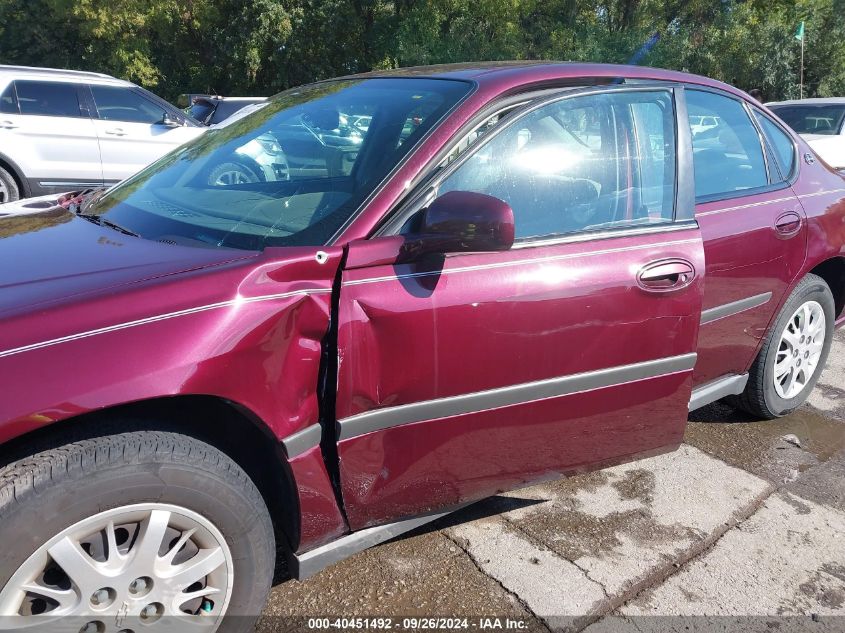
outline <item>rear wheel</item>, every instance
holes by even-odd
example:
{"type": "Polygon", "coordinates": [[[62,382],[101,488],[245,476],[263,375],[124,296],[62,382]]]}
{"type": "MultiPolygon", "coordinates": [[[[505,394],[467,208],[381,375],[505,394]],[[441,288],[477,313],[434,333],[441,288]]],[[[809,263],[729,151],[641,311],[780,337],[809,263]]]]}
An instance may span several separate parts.
{"type": "Polygon", "coordinates": [[[20,198],[20,191],[16,181],[10,172],[0,166],[0,204],[15,201],[20,198]]]}
{"type": "Polygon", "coordinates": [[[179,616],[203,625],[202,630],[247,631],[263,608],[273,574],[275,558],[274,536],[268,511],[255,485],[237,464],[212,446],[178,433],[137,431],[83,440],[34,454],[0,470],[0,538],[5,545],[0,552],[0,617],[0,627],[20,628],[54,618],[66,618],[79,629],[92,631],[130,629],[179,616]]]}
{"type": "Polygon", "coordinates": [[[824,280],[815,275],[809,274],[799,283],[786,302],[765,339],[763,346],[749,373],[749,380],[744,393],[734,400],[735,404],[758,417],[770,419],[786,415],[804,403],[815,385],[825,363],[831,346],[835,316],[835,306],[832,294],[824,280]]]}

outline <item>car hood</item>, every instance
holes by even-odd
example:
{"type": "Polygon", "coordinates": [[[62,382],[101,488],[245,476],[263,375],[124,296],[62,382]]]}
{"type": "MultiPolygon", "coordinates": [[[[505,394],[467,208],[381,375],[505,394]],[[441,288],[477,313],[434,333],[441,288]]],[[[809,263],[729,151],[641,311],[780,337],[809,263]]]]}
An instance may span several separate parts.
{"type": "Polygon", "coordinates": [[[15,314],[69,298],[108,290],[120,286],[254,256],[245,251],[172,245],[129,236],[79,217],[62,207],[51,204],[51,196],[40,199],[0,205],[0,315],[15,314]]]}

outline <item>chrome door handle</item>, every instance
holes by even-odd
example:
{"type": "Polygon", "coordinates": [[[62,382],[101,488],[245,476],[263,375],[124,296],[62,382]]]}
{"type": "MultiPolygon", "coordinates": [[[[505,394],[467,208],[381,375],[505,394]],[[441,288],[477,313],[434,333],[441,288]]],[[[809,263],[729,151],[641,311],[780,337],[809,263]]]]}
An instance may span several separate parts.
{"type": "Polygon", "coordinates": [[[13,122],[9,121],[0,121],[0,128],[5,129],[15,129],[20,126],[15,125],[13,122]]]}
{"type": "Polygon", "coordinates": [[[792,237],[800,232],[802,222],[801,217],[796,211],[788,211],[781,214],[775,221],[774,227],[779,237],[784,238],[792,237]]]}
{"type": "Polygon", "coordinates": [[[692,263],[682,259],[666,259],[649,263],[642,267],[637,275],[638,285],[643,289],[650,292],[664,292],[678,290],[691,284],[695,277],[695,269],[692,263]]]}
{"type": "Polygon", "coordinates": [[[123,136],[127,135],[127,131],[126,133],[122,128],[113,128],[105,131],[106,134],[118,136],[123,136]]]}

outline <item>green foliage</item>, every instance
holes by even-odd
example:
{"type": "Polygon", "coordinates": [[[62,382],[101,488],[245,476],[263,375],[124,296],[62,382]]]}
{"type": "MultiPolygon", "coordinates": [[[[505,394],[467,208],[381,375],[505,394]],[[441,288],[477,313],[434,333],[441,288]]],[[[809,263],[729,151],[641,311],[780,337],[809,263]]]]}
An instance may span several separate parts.
{"type": "Polygon", "coordinates": [[[266,94],[323,78],[392,67],[464,61],[518,59],[551,59],[626,62],[655,34],[657,44],[641,56],[640,64],[679,69],[710,76],[747,89],[762,88],[766,99],[797,97],[801,44],[793,37],[800,20],[806,21],[804,60],[805,96],[845,95],[845,0],[472,0],[114,0],[0,0],[0,62],[95,70],[126,78],[172,99],[182,92],[217,92],[221,94],[266,94]]]}

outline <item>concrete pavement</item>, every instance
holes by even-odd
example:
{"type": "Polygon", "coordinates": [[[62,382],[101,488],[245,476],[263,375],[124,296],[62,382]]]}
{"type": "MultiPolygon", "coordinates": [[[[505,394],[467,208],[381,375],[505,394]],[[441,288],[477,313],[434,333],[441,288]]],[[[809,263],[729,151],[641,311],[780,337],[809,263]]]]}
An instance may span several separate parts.
{"type": "Polygon", "coordinates": [[[479,503],[423,529],[355,556],[304,582],[288,581],[274,587],[265,613],[267,628],[302,628],[306,620],[290,620],[290,616],[468,616],[476,629],[487,615],[508,618],[530,631],[588,630],[592,633],[614,630],[845,630],[845,540],[845,332],[839,331],[829,361],[809,405],[783,419],[770,422],[753,421],[726,405],[717,404],[691,414],[686,443],[675,453],[505,494],[479,503]]]}

